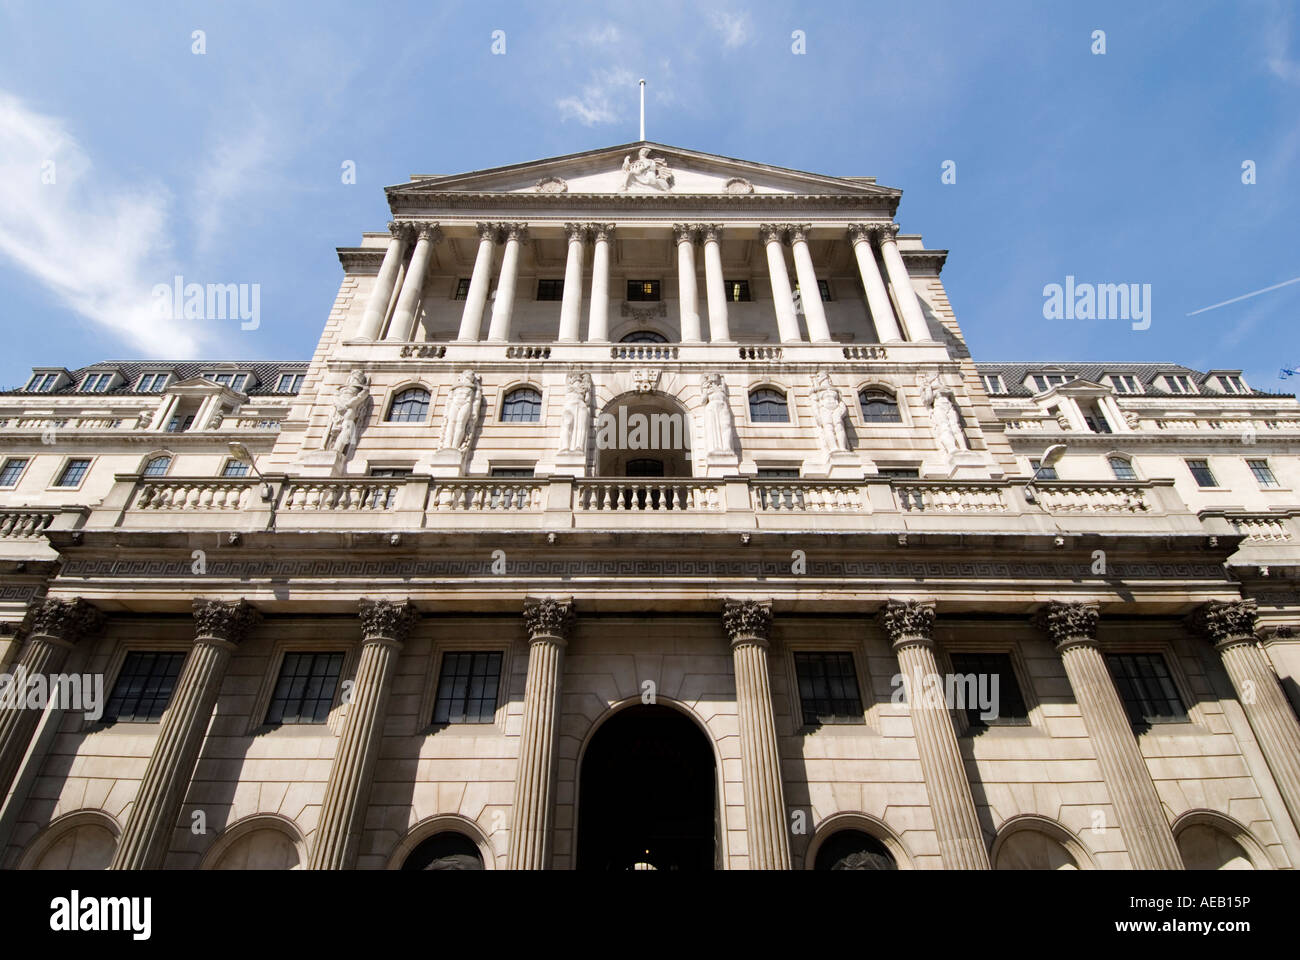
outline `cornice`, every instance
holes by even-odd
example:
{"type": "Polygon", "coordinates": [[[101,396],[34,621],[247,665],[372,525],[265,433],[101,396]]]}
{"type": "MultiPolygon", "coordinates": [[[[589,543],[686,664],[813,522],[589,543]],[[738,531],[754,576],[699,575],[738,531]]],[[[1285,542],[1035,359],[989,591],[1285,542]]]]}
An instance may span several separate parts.
{"type": "Polygon", "coordinates": [[[793,206],[863,210],[885,210],[891,218],[897,210],[899,197],[878,195],[809,194],[665,194],[547,193],[432,192],[394,190],[387,195],[393,216],[401,216],[406,211],[436,209],[494,209],[554,207],[579,210],[668,208],[676,210],[683,207],[704,208],[717,206],[757,212],[767,207],[787,208],[793,206]]]}

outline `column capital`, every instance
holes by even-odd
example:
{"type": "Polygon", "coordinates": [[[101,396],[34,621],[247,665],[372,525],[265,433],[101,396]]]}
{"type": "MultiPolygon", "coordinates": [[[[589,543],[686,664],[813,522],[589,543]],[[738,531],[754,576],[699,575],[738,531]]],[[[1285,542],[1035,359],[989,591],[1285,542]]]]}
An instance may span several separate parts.
{"type": "Polygon", "coordinates": [[[1189,616],[1189,624],[1194,631],[1206,639],[1216,648],[1239,643],[1253,643],[1256,639],[1255,634],[1257,622],[1257,602],[1253,599],[1226,602],[1210,601],[1200,606],[1189,616]]]}
{"type": "Polygon", "coordinates": [[[699,231],[699,226],[695,224],[683,223],[678,223],[673,225],[674,241],[679,244],[685,242],[694,242],[699,231]]]}
{"type": "Polygon", "coordinates": [[[70,600],[46,598],[32,611],[32,625],[28,633],[29,637],[42,637],[61,645],[70,647],[83,638],[97,633],[103,627],[104,617],[99,610],[81,598],[70,600]]]}
{"type": "Polygon", "coordinates": [[[616,225],[612,223],[592,223],[587,225],[593,241],[607,241],[611,240],[616,225]]]}
{"type": "Polygon", "coordinates": [[[363,642],[387,641],[403,644],[420,618],[419,611],[411,601],[394,602],[363,599],[359,603],[359,613],[363,627],[363,642]]]}
{"type": "Polygon", "coordinates": [[[419,240],[427,240],[434,244],[438,243],[442,237],[442,232],[437,222],[423,222],[415,225],[414,229],[416,235],[419,240]]]}
{"type": "Polygon", "coordinates": [[[1047,634],[1059,652],[1071,646],[1082,644],[1095,645],[1097,627],[1100,615],[1098,604],[1087,602],[1071,602],[1051,601],[1033,617],[1035,625],[1047,634]]]}
{"type": "Polygon", "coordinates": [[[527,225],[522,222],[504,222],[498,224],[503,236],[506,241],[513,240],[519,242],[524,242],[527,238],[527,225]]]}
{"type": "Polygon", "coordinates": [[[811,229],[811,224],[805,223],[803,224],[792,224],[788,225],[788,229],[791,243],[800,242],[806,243],[811,229]]]}
{"type": "Polygon", "coordinates": [[[395,220],[389,222],[388,227],[390,233],[394,239],[401,240],[408,240],[410,236],[412,228],[412,223],[408,221],[401,221],[395,220]]]}
{"type": "Polygon", "coordinates": [[[499,235],[499,225],[492,222],[478,222],[475,226],[480,240],[489,240],[496,242],[499,235]]]}
{"type": "Polygon", "coordinates": [[[772,621],[771,601],[724,599],[722,611],[723,627],[733,648],[742,644],[750,643],[765,647],[769,644],[772,621]]]}
{"type": "Polygon", "coordinates": [[[765,244],[773,242],[783,243],[786,230],[788,226],[784,224],[764,223],[759,226],[760,235],[765,244]]]}
{"type": "Polygon", "coordinates": [[[861,222],[848,224],[847,233],[848,237],[852,243],[865,242],[870,242],[872,235],[875,230],[875,225],[868,223],[861,222]]]}
{"type": "Polygon", "coordinates": [[[564,227],[567,241],[571,241],[575,240],[585,241],[590,233],[590,229],[589,225],[582,223],[565,223],[564,227]]]}
{"type": "Polygon", "coordinates": [[[522,612],[531,642],[535,643],[544,640],[558,641],[563,644],[567,638],[575,618],[574,604],[571,598],[541,597],[543,598],[527,598],[522,612]]]}
{"type": "Polygon", "coordinates": [[[911,600],[907,601],[889,600],[879,611],[879,621],[894,650],[918,644],[928,647],[933,645],[932,629],[936,613],[936,602],[932,600],[911,600]]]}
{"type": "Polygon", "coordinates": [[[196,641],[213,640],[234,645],[240,644],[254,626],[261,621],[261,613],[244,599],[230,602],[195,598],[193,602],[193,613],[196,623],[196,641]]]}
{"type": "Polygon", "coordinates": [[[710,224],[700,224],[698,227],[701,237],[704,242],[720,242],[723,229],[723,224],[712,223],[710,224]]]}
{"type": "Polygon", "coordinates": [[[900,227],[894,221],[871,224],[871,231],[878,236],[881,243],[890,242],[895,242],[900,227]]]}

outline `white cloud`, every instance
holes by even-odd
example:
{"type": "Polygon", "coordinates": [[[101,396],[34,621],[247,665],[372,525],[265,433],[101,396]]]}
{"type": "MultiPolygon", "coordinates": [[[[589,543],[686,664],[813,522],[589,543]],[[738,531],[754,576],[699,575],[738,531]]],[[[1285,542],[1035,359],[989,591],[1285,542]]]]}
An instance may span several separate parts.
{"type": "Polygon", "coordinates": [[[606,24],[599,26],[594,26],[588,29],[582,38],[588,45],[605,45],[619,42],[622,38],[619,28],[613,24],[606,24]]]}
{"type": "Polygon", "coordinates": [[[733,12],[714,11],[710,13],[710,25],[718,32],[722,39],[724,47],[729,49],[741,46],[750,39],[752,32],[749,14],[745,11],[733,12]]]}
{"type": "Polygon", "coordinates": [[[267,182],[260,174],[272,158],[273,148],[270,125],[265,116],[259,113],[236,133],[219,124],[221,141],[218,147],[207,152],[207,160],[195,176],[193,195],[196,255],[208,254],[226,226],[226,213],[239,208],[235,201],[241,196],[265,187],[267,182]]]}
{"type": "Polygon", "coordinates": [[[133,349],[154,356],[194,356],[201,343],[197,330],[153,316],[151,293],[154,283],[170,283],[168,216],[172,197],[158,184],[116,185],[95,171],[90,158],[60,119],[35,112],[10,93],[0,91],[0,252],[77,313],[127,342],[133,349]],[[52,170],[54,183],[43,183],[42,175],[52,170]]]}
{"type": "Polygon", "coordinates": [[[583,87],[580,95],[562,98],[556,102],[563,120],[574,119],[586,126],[616,122],[622,115],[622,106],[633,106],[637,101],[638,93],[637,78],[626,69],[614,68],[593,73],[591,81],[583,87]]]}

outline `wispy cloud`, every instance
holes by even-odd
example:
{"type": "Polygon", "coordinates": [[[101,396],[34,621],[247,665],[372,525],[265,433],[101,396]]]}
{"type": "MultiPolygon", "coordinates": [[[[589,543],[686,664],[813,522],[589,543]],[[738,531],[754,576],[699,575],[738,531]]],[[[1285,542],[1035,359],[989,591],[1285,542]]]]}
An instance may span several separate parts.
{"type": "Polygon", "coordinates": [[[709,17],[712,28],[719,33],[725,48],[732,49],[744,45],[752,37],[752,27],[748,11],[731,12],[725,11],[711,11],[709,17]]]}
{"type": "Polygon", "coordinates": [[[88,154],[60,119],[39,113],[8,92],[0,91],[0,252],[78,314],[118,336],[146,355],[193,356],[201,345],[196,332],[155,316],[150,294],[155,283],[170,281],[168,221],[171,195],[158,184],[117,185],[96,171],[88,154]]]}
{"type": "Polygon", "coordinates": [[[1300,84],[1300,61],[1291,57],[1288,43],[1292,18],[1290,10],[1274,5],[1274,16],[1263,33],[1265,48],[1264,62],[1270,73],[1282,80],[1292,83],[1300,84]]]}
{"type": "Polygon", "coordinates": [[[207,159],[195,175],[193,194],[194,206],[192,217],[195,229],[195,249],[198,256],[209,253],[227,225],[227,215],[241,207],[236,201],[267,186],[267,179],[263,174],[274,153],[270,124],[264,114],[255,113],[249,122],[239,124],[241,129],[230,133],[223,125],[220,145],[207,153],[207,159]]]}
{"type": "Polygon", "coordinates": [[[580,37],[586,44],[597,46],[618,43],[622,38],[621,32],[617,26],[611,23],[600,25],[593,25],[580,37]]]}
{"type": "Polygon", "coordinates": [[[635,104],[637,96],[637,78],[627,70],[620,67],[593,72],[591,81],[583,87],[580,95],[564,97],[556,102],[563,120],[574,119],[586,126],[615,122],[622,117],[622,107],[635,104]]]}

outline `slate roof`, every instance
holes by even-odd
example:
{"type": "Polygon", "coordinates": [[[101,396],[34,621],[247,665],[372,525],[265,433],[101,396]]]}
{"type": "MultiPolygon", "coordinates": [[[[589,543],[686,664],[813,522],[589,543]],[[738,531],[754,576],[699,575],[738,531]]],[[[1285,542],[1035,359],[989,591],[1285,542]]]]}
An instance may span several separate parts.
{"type": "MultiPolygon", "coordinates": [[[[309,361],[243,361],[205,360],[201,361],[131,360],[113,361],[109,360],[69,370],[71,382],[61,388],[50,391],[46,395],[80,394],[79,388],[86,375],[93,372],[119,372],[124,379],[124,383],[103,392],[102,396],[119,395],[145,395],[135,389],[144,373],[171,372],[173,381],[200,377],[204,371],[214,370],[251,373],[253,378],[252,389],[244,391],[253,395],[276,394],[275,388],[281,373],[305,373],[309,366],[309,361]]],[[[0,395],[9,394],[36,395],[25,391],[26,381],[21,387],[0,391],[0,395]]]]}
{"type": "Polygon", "coordinates": [[[1001,395],[1016,397],[1031,397],[1035,392],[1022,384],[1030,374],[1047,373],[1065,373],[1069,378],[1101,383],[1107,374],[1122,374],[1136,377],[1143,387],[1143,393],[1135,396],[1180,397],[1210,397],[1221,398],[1227,396],[1291,397],[1291,394],[1275,394],[1253,388],[1244,394],[1227,394],[1216,387],[1211,387],[1197,394],[1175,394],[1165,389],[1157,380],[1162,374],[1180,374],[1188,376],[1199,390],[1212,374],[1173,363],[1129,362],[1110,362],[977,362],[975,366],[980,374],[1001,374],[1005,391],[1001,395]]]}

